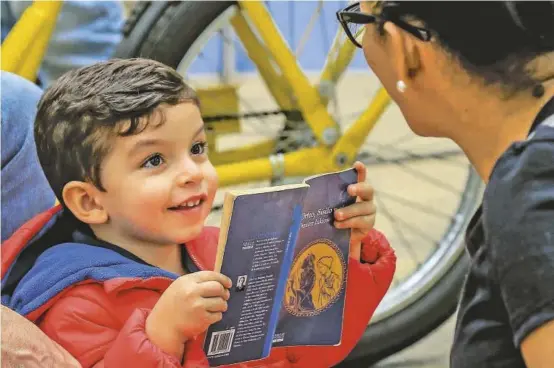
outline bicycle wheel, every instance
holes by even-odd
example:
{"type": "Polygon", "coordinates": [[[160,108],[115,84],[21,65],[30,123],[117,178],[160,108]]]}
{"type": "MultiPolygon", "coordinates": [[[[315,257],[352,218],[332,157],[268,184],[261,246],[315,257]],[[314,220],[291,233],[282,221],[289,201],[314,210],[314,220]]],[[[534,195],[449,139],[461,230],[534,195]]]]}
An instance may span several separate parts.
{"type": "MultiPolygon", "coordinates": [[[[368,137],[358,156],[368,167],[369,180],[376,190],[375,198],[379,211],[376,227],[386,234],[398,255],[398,266],[394,282],[375,314],[360,343],[341,366],[357,367],[378,361],[408,346],[429,333],[454,313],[467,266],[463,240],[464,231],[481,197],[482,183],[459,149],[448,140],[420,138],[410,132],[397,106],[391,105],[380,118],[379,123],[368,137]]],[[[125,37],[117,57],[146,57],[158,60],[177,69],[195,89],[232,82],[238,85],[241,118],[239,131],[222,140],[221,145],[241,144],[261,136],[277,140],[279,151],[292,151],[315,143],[299,112],[284,111],[273,113],[277,107],[256,70],[229,75],[220,55],[231,45],[236,52],[245,54],[240,43],[229,29],[229,20],[242,9],[236,2],[202,2],[140,3],[126,24],[125,37]]],[[[379,86],[376,78],[367,69],[360,72],[350,68],[335,86],[321,86],[331,100],[329,107],[344,129],[351,123],[379,86]]],[[[331,41],[326,39],[324,27],[338,29],[333,17],[335,9],[326,11],[331,14],[321,15],[327,7],[314,2],[302,2],[304,6],[314,8],[320,14],[311,18],[306,27],[318,30],[323,60],[331,41]],[[329,19],[317,26],[317,16],[329,19]]],[[[299,53],[307,46],[305,35],[289,42],[299,53]]],[[[287,3],[269,3],[271,7],[282,13],[287,3]]],[[[266,185],[270,182],[257,182],[244,185],[266,185]]],[[[281,178],[277,181],[294,181],[298,178],[281,178]]],[[[252,66],[246,60],[242,65],[252,66]]],[[[211,219],[217,225],[217,217],[211,219]]]]}

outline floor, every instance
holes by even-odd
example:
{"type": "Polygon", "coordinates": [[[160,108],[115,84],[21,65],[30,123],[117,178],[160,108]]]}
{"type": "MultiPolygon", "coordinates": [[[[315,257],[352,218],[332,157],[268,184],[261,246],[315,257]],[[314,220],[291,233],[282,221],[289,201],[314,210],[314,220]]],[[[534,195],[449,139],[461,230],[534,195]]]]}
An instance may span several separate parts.
{"type": "Polygon", "coordinates": [[[455,320],[453,316],[432,333],[417,343],[394,355],[374,366],[374,368],[403,368],[414,367],[437,368],[445,368],[449,366],[449,350],[454,330],[455,320]]]}

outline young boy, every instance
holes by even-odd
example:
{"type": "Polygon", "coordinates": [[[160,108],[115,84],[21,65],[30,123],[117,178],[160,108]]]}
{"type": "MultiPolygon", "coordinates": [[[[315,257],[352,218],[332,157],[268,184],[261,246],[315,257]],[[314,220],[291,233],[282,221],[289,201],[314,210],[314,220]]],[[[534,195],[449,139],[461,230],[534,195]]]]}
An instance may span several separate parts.
{"type": "MultiPolygon", "coordinates": [[[[204,127],[195,93],[173,69],[151,60],[111,60],[69,72],[47,89],[40,103],[35,126],[38,156],[49,182],[62,205],[34,218],[3,244],[3,275],[2,303],[37,323],[44,332],[74,355],[84,367],[208,367],[207,359],[202,351],[202,337],[209,325],[219,320],[226,309],[232,280],[213,270],[219,230],[203,226],[210,211],[217,187],[216,171],[208,159],[204,127]]],[[[383,236],[372,229],[375,215],[371,187],[365,183],[365,167],[358,163],[359,183],[349,187],[350,194],[358,197],[358,203],[336,212],[336,227],[352,229],[352,255],[349,266],[343,341],[338,347],[275,348],[266,360],[239,365],[245,367],[329,367],[344,359],[362,335],[373,312],[389,287],[395,268],[395,255],[383,236]]]]}

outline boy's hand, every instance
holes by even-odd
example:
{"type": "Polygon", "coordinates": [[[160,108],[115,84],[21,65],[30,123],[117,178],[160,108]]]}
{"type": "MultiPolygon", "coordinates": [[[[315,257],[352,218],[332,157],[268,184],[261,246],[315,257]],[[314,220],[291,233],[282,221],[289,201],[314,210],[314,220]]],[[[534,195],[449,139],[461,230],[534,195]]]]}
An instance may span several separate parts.
{"type": "Polygon", "coordinates": [[[202,271],[181,276],[170,285],[162,295],[152,310],[146,321],[145,331],[151,342],[167,353],[174,355],[181,359],[184,349],[184,342],[206,331],[209,326],[222,319],[222,313],[227,310],[227,302],[230,294],[228,289],[232,286],[231,279],[219,273],[211,271],[202,271]]]}
{"type": "Polygon", "coordinates": [[[357,197],[355,203],[335,211],[335,226],[338,228],[351,228],[350,255],[354,258],[360,261],[361,245],[361,241],[375,225],[376,207],[373,201],[374,190],[369,184],[365,182],[366,178],[366,168],[364,164],[358,161],[352,166],[357,170],[358,176],[358,183],[348,186],[348,193],[353,196],[357,197]]]}

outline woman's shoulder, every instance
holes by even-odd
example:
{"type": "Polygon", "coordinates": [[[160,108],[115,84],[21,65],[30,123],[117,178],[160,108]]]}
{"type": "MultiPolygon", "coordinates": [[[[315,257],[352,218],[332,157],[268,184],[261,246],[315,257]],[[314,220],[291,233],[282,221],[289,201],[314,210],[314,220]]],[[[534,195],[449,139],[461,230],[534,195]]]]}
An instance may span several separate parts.
{"type": "Polygon", "coordinates": [[[492,230],[506,227],[509,223],[516,224],[521,222],[525,218],[538,209],[545,208],[550,208],[554,210],[554,116],[550,116],[537,126],[531,135],[524,141],[514,143],[502,156],[498,161],[492,173],[483,197],[483,211],[486,223],[492,230]]]}
{"type": "Polygon", "coordinates": [[[554,181],[554,115],[552,115],[539,124],[525,141],[520,141],[513,143],[499,159],[496,164],[490,178],[486,194],[493,195],[497,194],[497,186],[506,187],[514,187],[519,190],[522,185],[529,184],[534,187],[533,183],[529,183],[529,180],[533,179],[550,181],[551,185],[554,181]]]}
{"type": "Polygon", "coordinates": [[[532,125],[531,130],[526,140],[514,142],[501,156],[497,161],[492,171],[488,186],[493,188],[497,185],[505,184],[505,180],[525,180],[529,177],[533,177],[538,174],[543,175],[545,170],[550,172],[554,167],[554,96],[544,105],[536,117],[532,125]]]}

